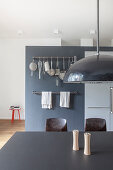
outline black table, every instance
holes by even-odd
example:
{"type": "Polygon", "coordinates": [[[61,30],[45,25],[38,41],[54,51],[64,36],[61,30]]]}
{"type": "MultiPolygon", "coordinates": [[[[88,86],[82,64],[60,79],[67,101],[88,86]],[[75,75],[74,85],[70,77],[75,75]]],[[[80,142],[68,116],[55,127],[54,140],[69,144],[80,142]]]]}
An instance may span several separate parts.
{"type": "Polygon", "coordinates": [[[51,132],[17,132],[7,143],[1,150],[0,153],[0,170],[113,170],[113,132],[93,132],[91,138],[91,147],[92,155],[90,156],[85,156],[83,152],[84,146],[83,148],[84,142],[84,137],[82,132],[80,132],[79,142],[80,144],[80,151],[76,152],[72,150],[72,133],[70,132],[55,132],[57,133],[51,132]]]}

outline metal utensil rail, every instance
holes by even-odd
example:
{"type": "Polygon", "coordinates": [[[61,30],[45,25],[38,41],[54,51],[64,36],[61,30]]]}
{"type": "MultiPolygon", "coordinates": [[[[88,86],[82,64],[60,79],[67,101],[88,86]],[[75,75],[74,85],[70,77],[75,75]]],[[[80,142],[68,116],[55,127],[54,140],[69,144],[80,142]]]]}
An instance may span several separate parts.
{"type": "MultiPolygon", "coordinates": [[[[33,94],[41,95],[42,93],[43,92],[32,91],[32,95],[33,94]]],[[[75,95],[79,93],[76,91],[75,92],[71,92],[69,93],[75,95]]],[[[60,95],[59,94],[61,93],[59,92],[52,92],[52,94],[60,95]]]]}

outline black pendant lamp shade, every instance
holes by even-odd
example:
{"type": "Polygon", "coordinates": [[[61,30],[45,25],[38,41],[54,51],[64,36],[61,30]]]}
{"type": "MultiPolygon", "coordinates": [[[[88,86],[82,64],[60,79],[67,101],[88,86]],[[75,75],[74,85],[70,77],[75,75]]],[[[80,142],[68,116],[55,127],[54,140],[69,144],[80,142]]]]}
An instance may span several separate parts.
{"type": "Polygon", "coordinates": [[[101,56],[93,55],[95,56],[90,56],[82,59],[78,61],[70,67],[64,78],[64,83],[88,83],[93,82],[91,83],[108,82],[113,81],[113,56],[107,55],[99,55],[101,56]]]}
{"type": "Polygon", "coordinates": [[[113,56],[105,55],[100,55],[99,52],[99,0],[97,0],[97,55],[87,57],[76,62],[75,64],[71,65],[71,66],[65,75],[64,79],[64,83],[90,83],[107,82],[112,82],[113,80],[113,56]]]}

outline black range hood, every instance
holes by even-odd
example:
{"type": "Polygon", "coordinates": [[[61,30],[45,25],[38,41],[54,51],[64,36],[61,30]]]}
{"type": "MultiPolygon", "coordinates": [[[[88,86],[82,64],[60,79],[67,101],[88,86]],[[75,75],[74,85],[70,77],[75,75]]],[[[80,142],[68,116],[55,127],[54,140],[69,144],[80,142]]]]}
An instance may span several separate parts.
{"type": "Polygon", "coordinates": [[[63,83],[105,83],[112,82],[113,80],[113,56],[105,55],[100,55],[99,52],[99,0],[97,0],[97,54],[92,56],[87,57],[80,60],[73,64],[66,73],[63,81],[65,82],[63,83]]]}

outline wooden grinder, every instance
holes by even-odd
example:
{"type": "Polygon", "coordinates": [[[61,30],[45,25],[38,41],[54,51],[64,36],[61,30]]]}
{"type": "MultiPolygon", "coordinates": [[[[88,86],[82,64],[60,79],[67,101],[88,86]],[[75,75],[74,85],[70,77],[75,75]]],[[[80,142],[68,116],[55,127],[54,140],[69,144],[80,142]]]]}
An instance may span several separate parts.
{"type": "Polygon", "coordinates": [[[90,140],[91,134],[89,133],[84,133],[84,154],[87,155],[91,155],[90,146],[90,140]]]}
{"type": "Polygon", "coordinates": [[[79,144],[78,140],[79,136],[79,131],[77,130],[73,130],[73,150],[78,151],[79,149],[79,144]]]}

